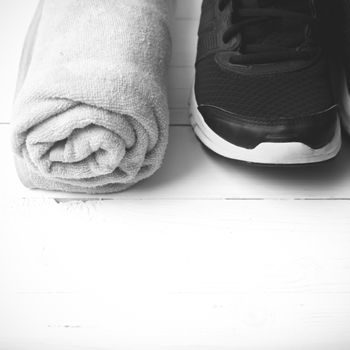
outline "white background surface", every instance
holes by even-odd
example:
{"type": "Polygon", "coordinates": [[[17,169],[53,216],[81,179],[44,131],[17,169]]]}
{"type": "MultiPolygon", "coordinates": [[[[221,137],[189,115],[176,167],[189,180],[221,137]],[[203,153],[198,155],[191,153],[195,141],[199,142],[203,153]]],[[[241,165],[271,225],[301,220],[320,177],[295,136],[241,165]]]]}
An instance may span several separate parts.
{"type": "Polygon", "coordinates": [[[267,349],[350,350],[350,152],[348,140],[338,159],[331,163],[302,169],[270,169],[249,167],[217,157],[200,146],[188,125],[186,104],[192,81],[200,0],[175,0],[173,28],[174,53],[169,80],[172,121],[170,145],[164,166],[157,175],[123,194],[91,198],[28,190],[23,188],[16,176],[10,150],[10,120],[12,99],[18,62],[25,33],[36,4],[34,0],[0,0],[0,36],[2,52],[0,58],[0,155],[1,159],[0,188],[0,350],[122,350],[126,349],[155,350],[260,350],[267,349]]]}

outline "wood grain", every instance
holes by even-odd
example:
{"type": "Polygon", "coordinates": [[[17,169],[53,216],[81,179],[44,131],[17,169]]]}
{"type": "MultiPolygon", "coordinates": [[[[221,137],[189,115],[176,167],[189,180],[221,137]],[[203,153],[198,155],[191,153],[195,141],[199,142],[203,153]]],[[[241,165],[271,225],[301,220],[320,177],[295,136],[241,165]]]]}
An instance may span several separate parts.
{"type": "Polygon", "coordinates": [[[0,349],[73,349],[226,349],[312,349],[317,350],[348,349],[350,342],[350,230],[350,202],[306,201],[298,202],[270,201],[263,204],[259,201],[181,201],[157,200],[145,202],[121,201],[56,203],[49,200],[17,200],[8,201],[2,209],[2,222],[8,229],[0,237],[0,349]]]}

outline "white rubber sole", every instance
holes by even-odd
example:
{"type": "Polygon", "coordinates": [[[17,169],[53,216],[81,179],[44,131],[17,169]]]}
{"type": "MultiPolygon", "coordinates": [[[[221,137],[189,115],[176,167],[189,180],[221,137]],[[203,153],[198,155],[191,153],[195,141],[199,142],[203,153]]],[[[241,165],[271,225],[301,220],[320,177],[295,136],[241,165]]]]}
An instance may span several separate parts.
{"type": "MultiPolygon", "coordinates": [[[[247,149],[234,145],[222,138],[211,129],[206,123],[199,111],[194,92],[193,91],[190,103],[190,121],[195,133],[203,144],[216,153],[224,157],[250,163],[276,165],[299,165],[317,163],[327,161],[335,157],[339,152],[341,148],[341,130],[340,121],[338,121],[335,135],[332,141],[327,145],[320,149],[314,149],[302,143],[293,142],[291,143],[262,143],[253,149],[247,149]]],[[[350,99],[349,101],[349,112],[350,110],[350,99]]],[[[349,127],[350,125],[350,117],[349,119],[349,127]]]]}

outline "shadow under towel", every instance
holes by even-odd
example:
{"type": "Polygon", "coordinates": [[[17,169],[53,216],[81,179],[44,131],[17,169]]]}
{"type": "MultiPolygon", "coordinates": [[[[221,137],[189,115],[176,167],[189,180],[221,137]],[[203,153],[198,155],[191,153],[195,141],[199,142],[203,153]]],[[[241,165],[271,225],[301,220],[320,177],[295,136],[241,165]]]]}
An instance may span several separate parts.
{"type": "Polygon", "coordinates": [[[168,140],[169,116],[165,79],[171,51],[167,0],[45,0],[40,2],[25,43],[19,74],[14,107],[13,128],[13,142],[18,173],[25,186],[32,188],[94,194],[121,191],[150,176],[161,166],[168,140]]]}

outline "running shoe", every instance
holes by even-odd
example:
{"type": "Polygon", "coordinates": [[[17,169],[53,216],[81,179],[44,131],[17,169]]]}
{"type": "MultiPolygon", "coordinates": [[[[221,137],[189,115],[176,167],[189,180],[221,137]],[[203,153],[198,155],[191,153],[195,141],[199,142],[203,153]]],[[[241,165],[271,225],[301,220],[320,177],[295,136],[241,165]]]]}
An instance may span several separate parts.
{"type": "Polygon", "coordinates": [[[203,0],[198,35],[195,84],[191,100],[191,123],[197,136],[208,148],[225,157],[251,163],[279,165],[293,165],[315,163],[329,160],[337,155],[341,147],[341,130],[335,101],[332,91],[329,65],[324,50],[322,36],[321,1],[311,0],[203,0]]]}

